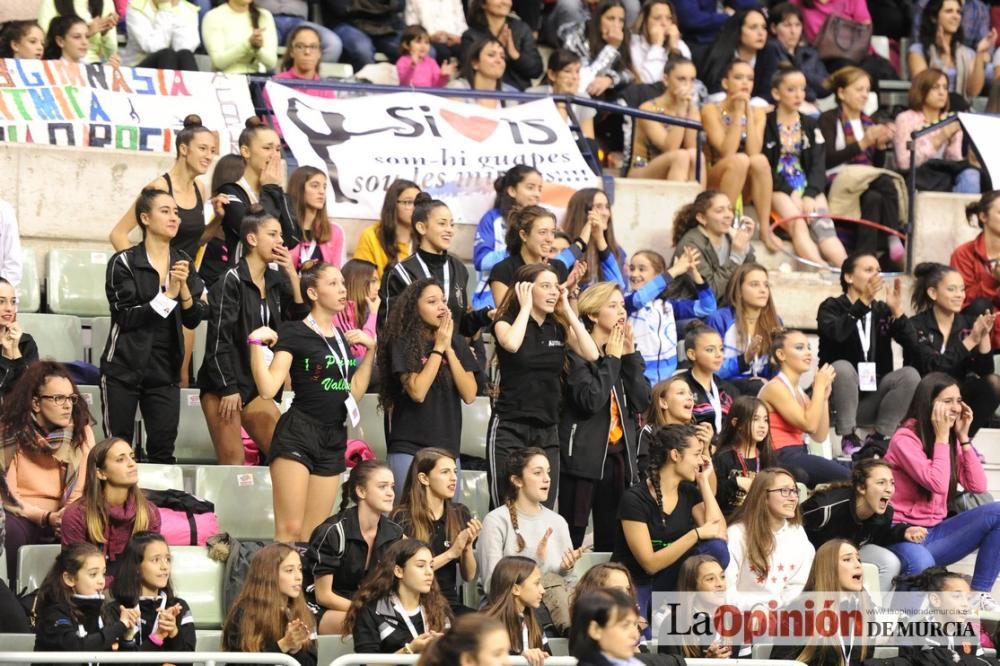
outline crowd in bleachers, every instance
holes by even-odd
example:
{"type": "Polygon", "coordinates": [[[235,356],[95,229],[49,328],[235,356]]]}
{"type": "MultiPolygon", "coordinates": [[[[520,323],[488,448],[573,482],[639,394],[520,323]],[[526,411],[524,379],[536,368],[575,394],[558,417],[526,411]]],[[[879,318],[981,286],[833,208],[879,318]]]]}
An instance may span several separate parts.
{"type": "MultiPolygon", "coordinates": [[[[322,65],[342,58],[358,70],[388,56],[402,85],[544,92],[610,100],[703,124],[707,167],[698,172],[696,131],[644,118],[633,123],[574,104],[561,113],[610,163],[619,151],[626,176],[700,182],[703,191],[674,216],[671,256],[619,244],[609,194],[596,187],[576,191],[561,218],[542,205],[543,176],[530,165],[516,165],[497,178],[495,203],[478,222],[470,267],[458,259],[450,206],[405,179],[388,184],[380,217],[351,244],[327,211],[328,175],[309,166],[284,174],[281,135],[258,118],[247,120],[234,154],[217,159],[217,136],[192,115],[177,134],[175,165],[150,181],[114,227],[102,285],[110,319],[106,335],[92,324],[93,363],[58,364],[45,321],[18,316],[18,284],[26,281],[14,208],[0,202],[0,487],[4,580],[0,585],[0,634],[33,634],[35,650],[193,651],[206,627],[226,651],[287,653],[303,664],[316,664],[326,637],[350,636],[355,652],[419,654],[424,664],[501,664],[514,653],[536,666],[565,647],[584,664],[662,663],[674,657],[749,658],[757,646],[717,642],[705,647],[657,645],[654,592],[712,592],[741,608],[792,604],[811,591],[887,597],[894,591],[926,591],[932,608],[953,592],[963,612],[998,613],[992,591],[1000,573],[1000,507],[988,493],[984,455],[973,442],[1000,407],[998,294],[1000,290],[1000,197],[957,121],[909,143],[911,133],[1000,94],[1000,50],[983,1],[800,0],[782,3],[700,0],[509,2],[505,0],[321,2],[321,17],[298,0],[42,0],[37,18],[3,28],[0,56],[195,70],[202,47],[215,70],[319,81],[322,65]],[[901,279],[882,276],[905,260],[906,169],[915,163],[919,189],[981,195],[965,212],[982,234],[953,250],[951,263],[915,265],[909,305],[901,279]],[[760,253],[791,245],[801,266],[838,269],[842,295],[824,300],[817,311],[818,358],[806,333],[784,327],[760,253]],[[880,87],[911,75],[905,111],[877,104],[880,87]],[[838,25],[860,25],[864,43],[830,49],[838,25]],[[224,580],[202,545],[228,546],[224,580]],[[972,579],[944,568],[968,557],[975,561],[972,579]],[[215,466],[185,454],[199,437],[215,466]],[[869,49],[871,34],[891,37],[888,51],[869,49]],[[877,223],[847,231],[840,215],[877,223]],[[197,568],[217,576],[199,591],[197,568]],[[823,449],[834,430],[841,456],[823,449]],[[193,397],[199,429],[188,430],[193,397]]],[[[771,658],[845,666],[875,657],[872,647],[803,638],[803,645],[774,647],[771,658]]],[[[982,651],[996,642],[985,630],[970,643],[903,649],[899,658],[913,664],[996,662],[982,651]]]]}

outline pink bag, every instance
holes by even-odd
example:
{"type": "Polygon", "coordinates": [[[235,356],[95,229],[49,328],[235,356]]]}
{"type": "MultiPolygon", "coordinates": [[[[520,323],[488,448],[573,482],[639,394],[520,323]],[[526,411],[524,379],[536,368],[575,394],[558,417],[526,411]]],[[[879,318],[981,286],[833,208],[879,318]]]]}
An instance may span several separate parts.
{"type": "Polygon", "coordinates": [[[167,508],[158,508],[161,520],[160,532],[170,546],[182,546],[205,545],[209,537],[216,535],[219,531],[218,518],[214,512],[194,514],[167,508]]]}
{"type": "Polygon", "coordinates": [[[346,466],[351,469],[361,462],[368,460],[372,460],[376,458],[375,454],[366,442],[359,440],[348,440],[345,455],[346,466]]]}

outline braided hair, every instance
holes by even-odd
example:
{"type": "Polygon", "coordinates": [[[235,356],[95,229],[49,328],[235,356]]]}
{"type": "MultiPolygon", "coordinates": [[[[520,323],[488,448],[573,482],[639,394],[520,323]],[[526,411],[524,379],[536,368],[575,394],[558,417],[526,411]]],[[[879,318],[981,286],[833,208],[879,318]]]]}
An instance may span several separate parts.
{"type": "Polygon", "coordinates": [[[504,491],[505,504],[508,509],[512,526],[517,539],[517,553],[523,552],[526,548],[526,543],[519,531],[516,507],[516,502],[520,488],[513,483],[513,477],[522,478],[529,462],[535,457],[540,456],[547,459],[544,451],[537,447],[528,447],[514,451],[507,460],[506,487],[504,491]]]}
{"type": "Polygon", "coordinates": [[[663,496],[660,484],[660,472],[666,465],[675,463],[670,456],[671,451],[676,451],[680,455],[697,441],[697,431],[694,425],[666,425],[654,430],[651,440],[646,473],[648,482],[653,491],[659,511],[659,520],[665,527],[666,521],[666,516],[663,509],[663,496]]]}
{"type": "Polygon", "coordinates": [[[337,515],[343,514],[347,510],[351,503],[359,504],[361,500],[357,493],[358,488],[365,486],[371,477],[379,470],[383,469],[391,471],[391,469],[386,462],[378,460],[366,460],[356,465],[351,471],[348,479],[343,486],[341,503],[337,511],[337,515]]]}

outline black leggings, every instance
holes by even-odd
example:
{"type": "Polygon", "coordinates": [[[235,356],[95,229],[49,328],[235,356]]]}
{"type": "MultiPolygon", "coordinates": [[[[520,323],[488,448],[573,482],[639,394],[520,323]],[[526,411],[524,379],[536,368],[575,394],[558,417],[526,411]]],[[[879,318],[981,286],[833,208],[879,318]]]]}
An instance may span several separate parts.
{"type": "Polygon", "coordinates": [[[618,527],[617,510],[617,500],[628,486],[626,479],[628,465],[625,459],[625,445],[620,445],[609,450],[604,466],[602,478],[598,480],[585,479],[566,474],[561,474],[559,486],[559,512],[567,522],[573,546],[578,549],[582,544],[591,512],[593,512],[594,550],[598,552],[610,552],[614,550],[615,535],[618,527]]]}
{"type": "Polygon", "coordinates": [[[147,68],[176,70],[189,71],[199,71],[194,55],[190,50],[175,50],[169,49],[163,49],[152,54],[147,55],[137,66],[147,68]]]}

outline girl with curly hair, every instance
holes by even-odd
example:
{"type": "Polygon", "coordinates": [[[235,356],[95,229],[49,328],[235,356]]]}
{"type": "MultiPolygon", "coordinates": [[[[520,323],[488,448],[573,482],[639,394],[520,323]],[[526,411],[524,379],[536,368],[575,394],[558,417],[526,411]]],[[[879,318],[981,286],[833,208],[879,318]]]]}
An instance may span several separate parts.
{"type": "Polygon", "coordinates": [[[315,643],[312,638],[315,627],[315,621],[303,595],[303,575],[301,558],[295,548],[276,542],[265,547],[256,554],[251,562],[243,587],[233,603],[223,626],[223,650],[233,652],[278,652],[290,655],[303,666],[315,666],[317,662],[315,643]]]}
{"type": "Polygon", "coordinates": [[[88,408],[66,368],[54,362],[42,361],[29,365],[5,399],[0,417],[0,497],[6,517],[5,554],[11,579],[17,579],[17,550],[23,545],[57,542],[66,507],[82,496],[88,454],[95,444],[88,408]]]}
{"type": "Polygon", "coordinates": [[[434,573],[431,549],[424,542],[414,539],[403,539],[393,544],[380,561],[376,570],[361,585],[354,597],[345,619],[344,634],[353,633],[355,651],[361,653],[392,653],[407,654],[422,653],[429,643],[450,627],[451,609],[438,587],[434,573]]]}
{"type": "Polygon", "coordinates": [[[401,495],[403,484],[415,453],[427,447],[436,446],[447,450],[457,458],[459,454],[462,422],[461,401],[470,404],[475,400],[477,385],[474,372],[478,365],[465,340],[457,332],[443,289],[435,279],[425,278],[411,283],[397,299],[379,339],[378,372],[380,390],[379,403],[388,416],[387,443],[388,461],[395,478],[397,495],[401,495]]]}

